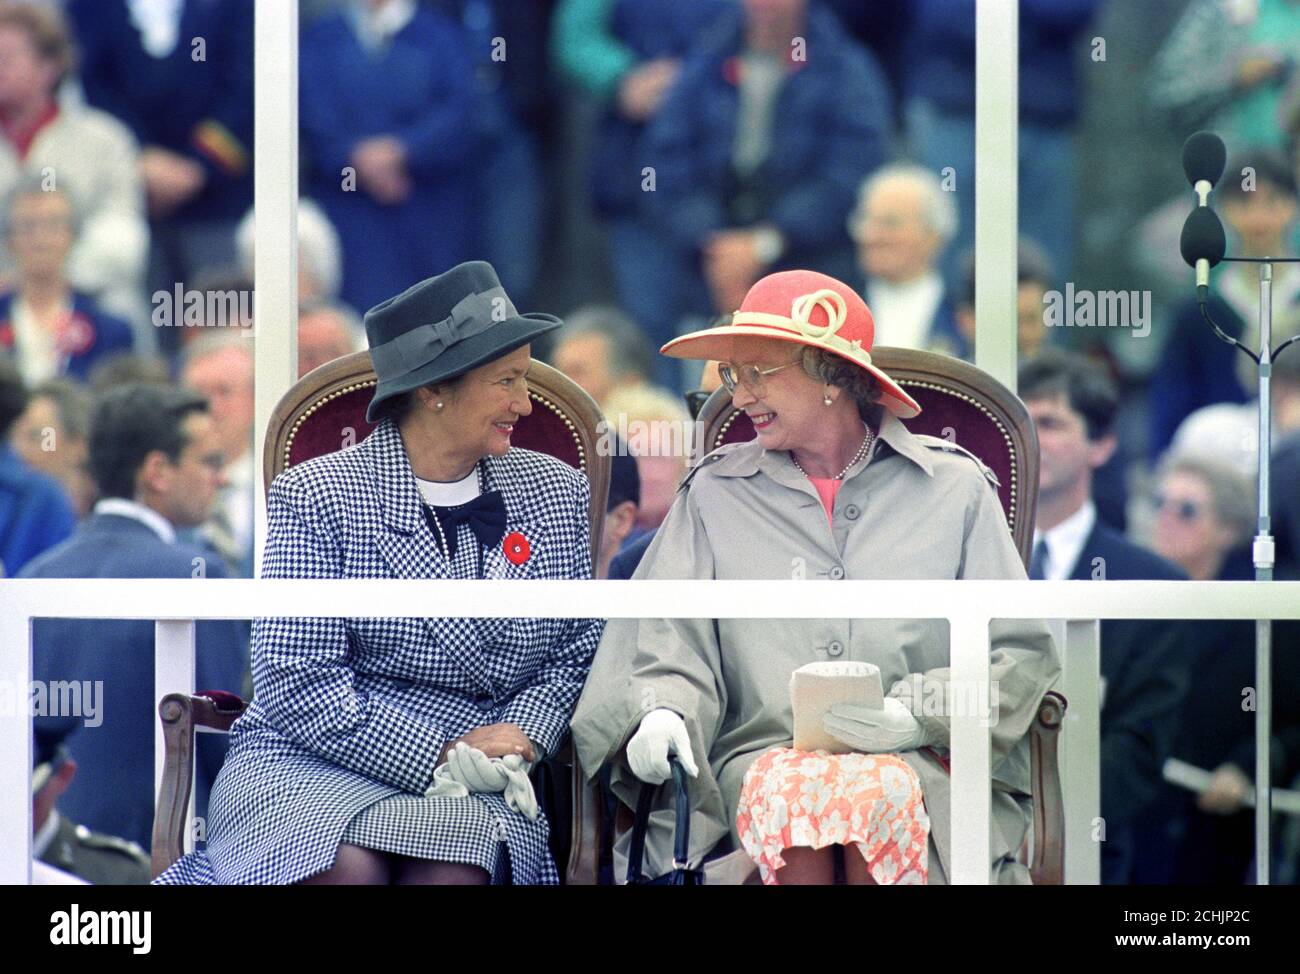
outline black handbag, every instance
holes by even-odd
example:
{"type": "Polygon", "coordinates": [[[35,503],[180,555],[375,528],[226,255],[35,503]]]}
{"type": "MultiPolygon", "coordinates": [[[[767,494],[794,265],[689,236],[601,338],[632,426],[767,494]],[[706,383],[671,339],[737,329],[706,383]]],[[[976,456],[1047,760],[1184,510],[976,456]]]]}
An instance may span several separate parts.
{"type": "Polygon", "coordinates": [[[688,869],[690,822],[690,805],[687,774],[675,756],[670,756],[670,763],[675,789],[675,816],[673,870],[656,878],[646,878],[642,872],[645,841],[651,811],[658,786],[643,784],[639,793],[628,857],[627,885],[704,885],[704,871],[688,869]]]}

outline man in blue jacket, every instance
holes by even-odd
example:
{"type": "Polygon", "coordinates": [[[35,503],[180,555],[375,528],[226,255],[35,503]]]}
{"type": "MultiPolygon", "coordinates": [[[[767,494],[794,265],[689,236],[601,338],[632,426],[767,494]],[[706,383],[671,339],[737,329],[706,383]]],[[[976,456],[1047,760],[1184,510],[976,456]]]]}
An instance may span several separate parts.
{"type": "MultiPolygon", "coordinates": [[[[190,391],[139,384],[110,390],[97,409],[90,441],[90,466],[101,496],[88,520],[66,541],[29,564],[21,575],[36,578],[186,578],[225,577],[226,569],[212,552],[176,542],[176,530],[205,522],[222,481],[223,461],[205,399],[190,391]]],[[[74,681],[80,686],[81,714],[49,713],[56,694],[49,693],[46,708],[36,707],[36,722],[72,717],[83,718],[67,744],[80,769],[76,786],[60,802],[68,816],[92,829],[150,845],[154,807],[154,728],[157,720],[154,693],[154,622],[149,619],[108,621],[49,619],[34,622],[33,669],[36,690],[53,687],[56,681],[74,681]]],[[[247,622],[199,621],[196,633],[196,688],[243,691],[247,661],[247,622]]],[[[198,816],[206,806],[206,792],[220,766],[225,740],[204,734],[197,745],[198,816]]]]}
{"type": "Polygon", "coordinates": [[[680,316],[726,313],[738,308],[748,288],[765,273],[791,267],[812,269],[846,280],[854,275],[854,248],[845,226],[860,184],[887,156],[890,127],[890,98],[880,69],[868,52],[850,40],[832,14],[807,0],[748,0],[720,19],[688,54],[678,78],[644,136],[642,181],[641,202],[646,219],[664,229],[677,262],[679,293],[663,295],[680,316]]]}
{"type": "Polygon", "coordinates": [[[476,244],[475,198],[479,170],[484,167],[479,129],[480,113],[489,109],[475,81],[469,36],[460,25],[410,0],[350,1],[303,33],[300,54],[301,140],[308,163],[305,187],[337,227],[343,248],[342,299],[357,310],[368,309],[422,279],[471,258],[476,244]]]}
{"type": "MultiPolygon", "coordinates": [[[[1175,565],[1127,540],[1100,520],[1091,497],[1092,477],[1115,450],[1114,418],[1118,408],[1118,393],[1101,366],[1075,354],[1049,348],[1022,365],[1017,386],[1035,423],[1040,447],[1040,485],[1030,578],[1057,580],[1185,580],[1187,576],[1175,565]]],[[[1162,769],[1172,747],[1178,712],[1187,691],[1194,646],[1190,624],[1176,621],[1102,620],[1100,629],[1101,741],[1102,880],[1107,884],[1129,883],[1133,852],[1131,827],[1136,816],[1154,799],[1162,785],[1162,769]]]]}

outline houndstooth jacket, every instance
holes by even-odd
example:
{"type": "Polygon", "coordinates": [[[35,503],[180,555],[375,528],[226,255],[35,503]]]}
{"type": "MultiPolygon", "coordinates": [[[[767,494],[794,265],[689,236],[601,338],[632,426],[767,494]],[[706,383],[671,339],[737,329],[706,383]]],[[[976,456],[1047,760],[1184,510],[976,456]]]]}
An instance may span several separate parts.
{"type": "MultiPolygon", "coordinates": [[[[444,743],[478,726],[513,722],[549,754],[561,745],[603,627],[602,620],[423,618],[262,618],[253,624],[254,700],[233,729],[230,753],[212,793],[206,855],[187,856],[161,877],[159,882],[294,882],[330,866],[342,832],[357,813],[385,797],[424,794],[444,743]]],[[[264,578],[473,578],[478,543],[463,524],[455,562],[448,562],[421,511],[422,500],[395,424],[386,418],[362,444],[294,466],[275,479],[269,497],[264,578]]],[[[517,532],[528,540],[528,558],[506,558],[503,542],[482,553],[483,577],[498,579],[590,578],[589,487],[583,474],[548,456],[513,447],[505,456],[483,459],[487,488],[503,492],[507,514],[506,540],[517,532]]],[[[507,841],[515,883],[554,882],[559,879],[547,847],[548,826],[544,814],[535,823],[507,809],[498,795],[473,795],[488,805],[507,841]]],[[[457,841],[454,821],[434,851],[453,857],[457,841]]]]}

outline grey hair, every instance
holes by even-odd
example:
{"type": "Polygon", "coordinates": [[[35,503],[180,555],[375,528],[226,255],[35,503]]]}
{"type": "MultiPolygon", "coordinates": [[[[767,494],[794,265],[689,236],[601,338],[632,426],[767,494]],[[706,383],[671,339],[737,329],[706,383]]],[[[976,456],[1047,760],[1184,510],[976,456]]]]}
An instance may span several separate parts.
{"type": "MultiPolygon", "coordinates": [[[[0,206],[0,229],[7,237],[11,228],[11,214],[17,200],[34,196],[57,195],[68,204],[71,228],[74,238],[79,234],[82,222],[82,215],[80,203],[76,193],[64,185],[47,186],[44,176],[34,172],[23,175],[4,195],[3,202],[0,206]]],[[[59,177],[61,183],[64,177],[59,177]]]]}
{"type": "Polygon", "coordinates": [[[584,305],[565,317],[564,326],[557,335],[555,348],[571,339],[593,335],[605,337],[611,371],[617,376],[631,373],[648,380],[654,373],[654,352],[643,331],[631,317],[613,305],[584,305]]]}
{"type": "Polygon", "coordinates": [[[869,199],[883,184],[894,181],[903,181],[915,187],[921,196],[923,222],[938,235],[942,243],[946,245],[955,237],[958,229],[958,211],[952,194],[944,191],[939,180],[928,168],[912,163],[898,163],[885,166],[875,171],[861,184],[856,207],[849,219],[849,229],[852,236],[858,237],[864,220],[869,199]]]}
{"type": "MultiPolygon", "coordinates": [[[[322,208],[311,199],[303,197],[298,202],[297,226],[299,259],[319,286],[322,296],[327,299],[338,298],[342,273],[341,243],[337,231],[322,208]]],[[[236,232],[236,244],[241,270],[250,280],[254,275],[254,251],[255,237],[254,214],[251,208],[241,220],[236,232]]]]}
{"type": "Polygon", "coordinates": [[[805,373],[820,382],[840,388],[853,399],[863,420],[878,428],[883,407],[879,404],[883,391],[878,380],[868,371],[835,354],[822,349],[806,346],[802,350],[800,361],[805,373]]]}
{"type": "Polygon", "coordinates": [[[1223,462],[1191,454],[1169,453],[1161,462],[1156,471],[1156,483],[1161,482],[1173,474],[1188,474],[1201,480],[1208,488],[1214,515],[1232,534],[1236,544],[1243,543],[1251,537],[1256,524],[1255,496],[1253,478],[1248,478],[1223,462]]]}

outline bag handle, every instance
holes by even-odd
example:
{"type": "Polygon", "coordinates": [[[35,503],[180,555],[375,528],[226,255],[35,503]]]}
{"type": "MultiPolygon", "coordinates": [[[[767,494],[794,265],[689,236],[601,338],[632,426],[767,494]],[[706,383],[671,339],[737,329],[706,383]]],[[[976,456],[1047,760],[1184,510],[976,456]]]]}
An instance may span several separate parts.
{"type": "MultiPolygon", "coordinates": [[[[687,773],[675,755],[670,755],[669,760],[675,788],[675,817],[672,885],[685,885],[688,868],[690,824],[690,803],[687,773]]],[[[640,788],[629,850],[627,880],[630,886],[647,882],[642,871],[648,822],[658,787],[645,782],[640,788]]]]}

